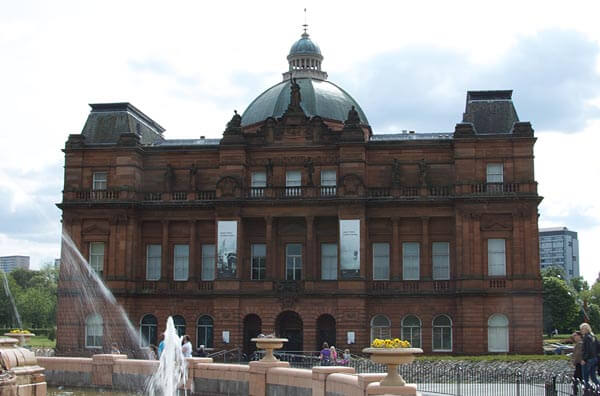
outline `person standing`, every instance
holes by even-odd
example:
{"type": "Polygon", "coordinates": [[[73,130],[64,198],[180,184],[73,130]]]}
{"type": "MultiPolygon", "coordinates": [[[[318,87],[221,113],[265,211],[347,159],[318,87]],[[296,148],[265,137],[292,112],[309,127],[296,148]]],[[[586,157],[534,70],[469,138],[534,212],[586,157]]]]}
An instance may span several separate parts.
{"type": "Polygon", "coordinates": [[[320,352],[320,358],[321,366],[328,366],[330,362],[331,352],[329,348],[328,342],[324,342],[322,345],[322,349],[320,352]]]}
{"type": "Polygon", "coordinates": [[[596,375],[596,366],[598,362],[597,353],[597,345],[598,341],[592,331],[591,326],[587,323],[582,323],[580,326],[580,330],[583,336],[583,342],[581,366],[584,381],[587,387],[589,387],[589,382],[590,378],[597,388],[600,384],[596,375]]]}
{"type": "Polygon", "coordinates": [[[573,395],[578,395],[578,391],[579,387],[582,382],[582,371],[581,362],[583,354],[583,350],[582,335],[580,331],[576,331],[572,334],[571,339],[574,345],[574,349],[571,357],[574,368],[573,381],[573,395]]]}
{"type": "Polygon", "coordinates": [[[185,358],[190,357],[192,357],[192,352],[193,350],[191,340],[189,336],[190,335],[184,335],[182,338],[182,353],[185,358]]]}
{"type": "Polygon", "coordinates": [[[336,348],[332,345],[330,348],[330,358],[333,366],[337,364],[337,359],[338,357],[336,348]]]}

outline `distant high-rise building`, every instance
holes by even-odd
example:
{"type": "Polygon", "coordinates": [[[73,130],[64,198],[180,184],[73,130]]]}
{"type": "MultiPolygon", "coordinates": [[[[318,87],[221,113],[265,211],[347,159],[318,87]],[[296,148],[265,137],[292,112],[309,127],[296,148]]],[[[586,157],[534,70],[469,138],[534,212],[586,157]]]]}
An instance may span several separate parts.
{"type": "Polygon", "coordinates": [[[554,228],[544,228],[539,230],[540,254],[541,268],[544,269],[553,266],[562,268],[566,275],[567,279],[580,276],[579,267],[579,250],[578,245],[577,232],[571,231],[566,227],[556,227],[554,228]]]}
{"type": "Polygon", "coordinates": [[[61,259],[59,258],[58,258],[54,260],[54,267],[55,269],[59,269],[61,263],[61,259]]]}
{"type": "Polygon", "coordinates": [[[7,273],[13,271],[14,269],[21,268],[29,270],[30,260],[30,256],[4,256],[0,258],[0,269],[7,273]]]}

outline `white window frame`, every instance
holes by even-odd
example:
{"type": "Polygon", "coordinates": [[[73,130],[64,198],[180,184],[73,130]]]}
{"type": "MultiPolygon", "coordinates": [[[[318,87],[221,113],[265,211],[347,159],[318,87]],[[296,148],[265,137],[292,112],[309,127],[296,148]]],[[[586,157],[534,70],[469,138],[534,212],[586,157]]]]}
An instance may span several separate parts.
{"type": "Polygon", "coordinates": [[[107,189],[108,172],[104,171],[100,172],[93,172],[93,178],[92,189],[95,191],[102,191],[107,189]]]}
{"type": "Polygon", "coordinates": [[[504,181],[503,174],[504,172],[503,167],[503,163],[488,163],[486,167],[486,183],[491,184],[502,184],[504,181]]]}
{"type": "Polygon", "coordinates": [[[216,250],[214,244],[201,244],[202,254],[202,260],[201,281],[212,281],[215,279],[216,265],[216,250]]]}
{"type": "Polygon", "coordinates": [[[266,254],[267,256],[266,249],[267,249],[266,244],[263,243],[251,244],[251,257],[250,280],[265,280],[266,276],[266,254]],[[256,252],[258,246],[264,246],[264,255],[258,255],[256,252]],[[258,273],[258,277],[254,277],[255,267],[258,273]],[[262,271],[262,278],[260,275],[262,271]],[[256,257],[256,262],[254,261],[256,257]]]}
{"type": "Polygon", "coordinates": [[[336,170],[332,169],[323,169],[320,173],[321,195],[336,195],[337,179],[337,174],[336,170]]]}
{"type": "Polygon", "coordinates": [[[302,279],[303,266],[302,259],[302,252],[303,246],[299,243],[287,243],[285,249],[286,247],[286,255],[285,280],[300,280],[302,279]],[[289,249],[292,245],[296,245],[300,246],[300,254],[290,254],[289,249]],[[288,271],[290,268],[290,259],[292,259],[292,263],[291,267],[293,275],[291,279],[288,276],[288,271]],[[296,279],[296,271],[299,267],[300,271],[300,278],[296,279]]]}
{"type": "Polygon", "coordinates": [[[106,251],[104,242],[89,242],[89,264],[91,269],[100,277],[102,277],[103,273],[104,262],[105,252],[106,251]],[[103,253],[94,252],[94,247],[101,247],[103,253]]]}
{"type": "Polygon", "coordinates": [[[338,276],[338,245],[335,243],[321,243],[321,280],[337,280],[338,276]]]}
{"type": "Polygon", "coordinates": [[[86,317],[85,322],[85,348],[90,349],[102,349],[104,340],[103,337],[103,319],[101,315],[97,313],[92,313],[86,317]],[[88,343],[88,337],[94,337],[94,341],[97,341],[92,344],[88,343]]]}
{"type": "Polygon", "coordinates": [[[413,314],[409,314],[404,317],[401,322],[401,337],[403,340],[407,340],[411,343],[411,347],[416,348],[421,348],[422,342],[422,321],[418,316],[413,314]],[[406,319],[413,317],[417,319],[419,323],[418,327],[416,326],[409,326],[405,324],[406,319]],[[418,329],[418,345],[413,343],[414,333],[414,329],[418,329]],[[405,332],[411,333],[407,335],[405,332]]]}
{"type": "Polygon", "coordinates": [[[189,244],[174,244],[173,247],[173,281],[187,281],[189,278],[189,244]]]}
{"type": "Polygon", "coordinates": [[[432,270],[433,280],[450,280],[450,242],[432,242],[432,270]]]}
{"type": "Polygon", "coordinates": [[[437,352],[452,352],[453,344],[453,324],[452,320],[449,315],[441,314],[435,316],[432,321],[432,351],[437,352]],[[445,346],[441,344],[442,348],[435,348],[435,331],[436,327],[438,329],[442,329],[441,338],[442,344],[443,342],[444,334],[443,330],[448,329],[450,336],[450,345],[448,349],[442,347],[445,346]],[[449,325],[435,325],[435,320],[442,317],[446,317],[450,323],[449,325]]]}
{"type": "Polygon", "coordinates": [[[372,244],[373,262],[373,280],[389,280],[390,270],[390,244],[387,242],[378,242],[372,244]],[[385,276],[377,276],[379,272],[385,272],[385,276]],[[382,254],[381,249],[385,250],[386,255],[382,254]]]}
{"type": "Polygon", "coordinates": [[[510,345],[509,342],[509,321],[507,315],[495,313],[488,318],[488,352],[509,352],[510,345]],[[501,346],[500,343],[495,343],[501,338],[503,338],[501,346]]]}
{"type": "Polygon", "coordinates": [[[402,245],[403,278],[403,280],[420,280],[420,242],[403,242],[402,245]],[[410,248],[416,247],[416,255],[414,252],[410,252],[410,248]]]}
{"type": "Polygon", "coordinates": [[[267,175],[265,171],[255,171],[251,173],[251,197],[260,197],[264,196],[264,190],[267,186],[267,175]]]}
{"type": "Polygon", "coordinates": [[[152,342],[151,341],[157,342],[155,340],[151,340],[153,332],[155,336],[158,336],[158,322],[155,315],[150,314],[146,314],[141,317],[140,323],[139,332],[140,342],[140,346],[143,348],[148,348],[152,342]],[[148,317],[154,319],[155,323],[144,323],[144,319],[148,317]],[[147,333],[148,337],[145,337],[145,333],[147,333]]]}
{"type": "Polygon", "coordinates": [[[155,281],[160,280],[161,276],[162,256],[162,246],[159,244],[146,244],[146,280],[151,281],[155,281]],[[158,247],[158,254],[150,255],[152,247],[158,247]],[[155,273],[152,271],[155,271],[157,275],[151,276],[155,273]]]}
{"type": "Polygon", "coordinates": [[[286,173],[286,196],[301,196],[301,184],[302,172],[299,170],[287,170],[286,173]]]}
{"type": "Polygon", "coordinates": [[[488,276],[506,276],[506,239],[496,238],[490,238],[487,240],[488,248],[488,276]]]}
{"type": "Polygon", "coordinates": [[[371,344],[375,338],[384,339],[391,338],[391,322],[389,318],[385,315],[381,314],[377,314],[372,317],[370,324],[370,333],[371,339],[371,344]],[[387,325],[375,325],[374,323],[377,318],[385,318],[387,321],[387,325]]]}

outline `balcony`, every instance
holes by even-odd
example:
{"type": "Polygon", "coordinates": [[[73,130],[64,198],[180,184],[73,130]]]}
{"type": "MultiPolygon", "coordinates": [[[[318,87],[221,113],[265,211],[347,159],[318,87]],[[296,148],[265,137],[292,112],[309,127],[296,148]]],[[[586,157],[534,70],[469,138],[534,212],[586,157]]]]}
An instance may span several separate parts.
{"type": "Polygon", "coordinates": [[[76,200],[93,201],[118,200],[120,195],[118,190],[83,190],[79,191],[74,192],[76,200]]]}

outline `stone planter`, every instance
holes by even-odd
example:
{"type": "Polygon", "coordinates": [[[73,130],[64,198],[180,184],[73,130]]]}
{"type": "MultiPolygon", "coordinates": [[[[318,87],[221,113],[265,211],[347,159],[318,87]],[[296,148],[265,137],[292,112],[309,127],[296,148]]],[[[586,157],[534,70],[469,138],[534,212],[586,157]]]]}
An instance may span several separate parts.
{"type": "Polygon", "coordinates": [[[31,337],[35,336],[35,334],[31,333],[12,333],[8,332],[10,333],[4,333],[4,336],[14,338],[18,340],[18,345],[22,347],[22,346],[26,345],[31,337]]]}
{"type": "Polygon", "coordinates": [[[265,356],[259,361],[264,362],[276,362],[280,361],[273,355],[273,350],[282,348],[284,343],[288,342],[288,338],[278,338],[261,337],[257,338],[252,338],[251,341],[256,342],[257,348],[265,350],[265,356]]]}
{"type": "Polygon", "coordinates": [[[361,352],[371,354],[370,358],[373,362],[387,365],[387,375],[380,383],[381,386],[405,386],[406,384],[403,378],[398,374],[397,365],[411,363],[414,359],[414,355],[417,354],[423,353],[423,350],[419,348],[364,348],[361,352]]]}

